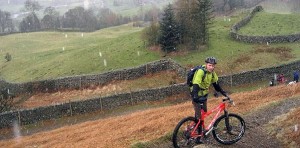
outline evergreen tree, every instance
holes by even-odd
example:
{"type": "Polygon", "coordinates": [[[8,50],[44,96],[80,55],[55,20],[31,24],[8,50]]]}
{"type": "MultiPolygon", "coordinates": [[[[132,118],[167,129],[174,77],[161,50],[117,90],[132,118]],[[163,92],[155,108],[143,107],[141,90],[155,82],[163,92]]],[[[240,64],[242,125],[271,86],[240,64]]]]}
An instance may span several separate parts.
{"type": "Polygon", "coordinates": [[[176,18],[179,23],[180,29],[180,42],[184,44],[185,44],[188,49],[199,49],[199,45],[204,45],[208,43],[209,38],[209,34],[208,30],[210,25],[211,25],[213,17],[213,4],[212,0],[177,0],[177,2],[175,2],[176,10],[176,18]]]}
{"type": "Polygon", "coordinates": [[[179,35],[180,37],[178,26],[175,20],[175,18],[172,6],[170,3],[164,10],[163,16],[161,21],[160,22],[160,33],[159,42],[163,51],[166,52],[176,51],[176,47],[179,42],[179,35]]]}
{"type": "Polygon", "coordinates": [[[192,27],[193,25],[193,23],[191,17],[191,12],[193,5],[193,1],[191,0],[179,0],[174,3],[175,10],[175,17],[178,23],[180,34],[180,43],[182,44],[186,44],[186,45],[190,44],[193,37],[192,35],[193,31],[192,27]]]}
{"type": "Polygon", "coordinates": [[[213,4],[211,0],[197,0],[197,4],[196,7],[193,17],[194,17],[193,19],[196,25],[194,28],[195,28],[195,39],[198,40],[197,43],[203,44],[203,45],[208,43],[209,39],[209,28],[212,23],[213,17],[214,19],[213,12],[213,4]]]}

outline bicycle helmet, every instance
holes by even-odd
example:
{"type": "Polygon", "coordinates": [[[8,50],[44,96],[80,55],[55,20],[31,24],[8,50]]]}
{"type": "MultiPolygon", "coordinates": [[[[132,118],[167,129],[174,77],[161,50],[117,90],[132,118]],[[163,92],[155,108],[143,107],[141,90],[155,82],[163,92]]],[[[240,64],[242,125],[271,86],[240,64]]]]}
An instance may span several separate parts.
{"type": "Polygon", "coordinates": [[[213,64],[217,64],[217,59],[214,57],[207,57],[205,61],[207,63],[213,64]]]}

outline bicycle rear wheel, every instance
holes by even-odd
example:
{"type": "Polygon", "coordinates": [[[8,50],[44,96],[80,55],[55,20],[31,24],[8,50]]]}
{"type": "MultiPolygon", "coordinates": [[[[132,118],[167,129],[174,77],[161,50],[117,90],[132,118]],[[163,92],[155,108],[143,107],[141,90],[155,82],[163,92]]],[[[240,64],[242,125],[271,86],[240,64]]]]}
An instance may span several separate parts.
{"type": "Polygon", "coordinates": [[[243,119],[243,118],[238,115],[234,114],[228,114],[228,119],[225,114],[221,116],[215,121],[212,133],[214,138],[217,141],[222,144],[229,145],[235,143],[241,139],[245,132],[245,123],[243,119]]]}
{"type": "Polygon", "coordinates": [[[195,127],[196,123],[196,119],[193,117],[188,117],[183,119],[177,124],[177,125],[174,130],[172,138],[172,140],[174,148],[178,148],[193,147],[195,144],[195,137],[191,137],[191,133],[195,127]]]}

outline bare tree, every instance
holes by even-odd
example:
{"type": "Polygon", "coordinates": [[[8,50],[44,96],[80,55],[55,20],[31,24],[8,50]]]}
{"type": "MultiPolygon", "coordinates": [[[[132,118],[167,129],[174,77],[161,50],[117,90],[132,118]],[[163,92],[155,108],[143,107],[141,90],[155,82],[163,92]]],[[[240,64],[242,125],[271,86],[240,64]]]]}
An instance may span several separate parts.
{"type": "Polygon", "coordinates": [[[42,20],[41,21],[42,28],[51,29],[59,28],[60,26],[59,16],[59,12],[54,9],[56,8],[52,7],[48,7],[46,8],[45,8],[44,12],[44,16],[42,20]]]}
{"type": "Polygon", "coordinates": [[[24,4],[25,11],[33,12],[38,11],[41,9],[42,9],[42,7],[39,3],[38,1],[32,0],[26,0],[24,4]]]}
{"type": "Polygon", "coordinates": [[[74,29],[76,28],[82,30],[88,31],[92,31],[98,29],[97,24],[98,24],[98,20],[95,15],[93,11],[89,9],[90,10],[86,10],[82,7],[77,7],[73,9],[71,9],[64,14],[64,20],[63,18],[64,27],[66,28],[70,28],[74,29]]]}
{"type": "Polygon", "coordinates": [[[24,10],[30,12],[28,16],[24,18],[23,19],[19,25],[20,30],[21,32],[32,31],[37,31],[41,29],[41,26],[40,21],[37,16],[35,12],[35,11],[39,11],[42,7],[38,2],[39,1],[31,0],[26,0],[24,4],[24,10]]]}
{"type": "Polygon", "coordinates": [[[41,29],[40,21],[39,20],[35,13],[32,13],[30,14],[22,20],[19,27],[20,27],[20,31],[22,32],[26,32],[37,31],[41,29]]]}
{"type": "Polygon", "coordinates": [[[150,26],[145,28],[143,31],[141,36],[143,40],[144,40],[148,42],[144,45],[149,46],[154,46],[158,45],[159,30],[159,26],[157,22],[153,21],[152,22],[150,26]]]}
{"type": "Polygon", "coordinates": [[[11,14],[9,12],[3,11],[0,10],[0,32],[12,32],[14,28],[13,25],[11,17],[11,14]]]}

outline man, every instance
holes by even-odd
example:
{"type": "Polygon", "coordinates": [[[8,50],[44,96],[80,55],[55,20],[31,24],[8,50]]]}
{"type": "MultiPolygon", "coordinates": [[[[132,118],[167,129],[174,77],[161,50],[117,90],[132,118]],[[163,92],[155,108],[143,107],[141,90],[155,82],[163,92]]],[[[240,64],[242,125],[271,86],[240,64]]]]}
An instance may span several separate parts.
{"type": "MultiPolygon", "coordinates": [[[[208,90],[211,84],[213,84],[215,90],[219,92],[224,96],[227,96],[226,92],[222,89],[218,83],[218,77],[214,70],[217,63],[217,61],[215,57],[207,57],[205,61],[206,64],[200,69],[195,72],[192,83],[194,84],[191,88],[191,94],[193,102],[195,113],[195,118],[198,119],[201,117],[200,106],[201,105],[203,105],[203,109],[206,113],[207,111],[207,106],[208,90]]],[[[202,142],[199,137],[198,139],[197,137],[196,142],[196,143],[200,144],[202,142]]],[[[201,128],[200,130],[199,128],[198,132],[202,132],[201,128]]]]}
{"type": "Polygon", "coordinates": [[[293,76],[295,82],[298,83],[299,79],[299,72],[298,71],[294,71],[293,76]]]}

